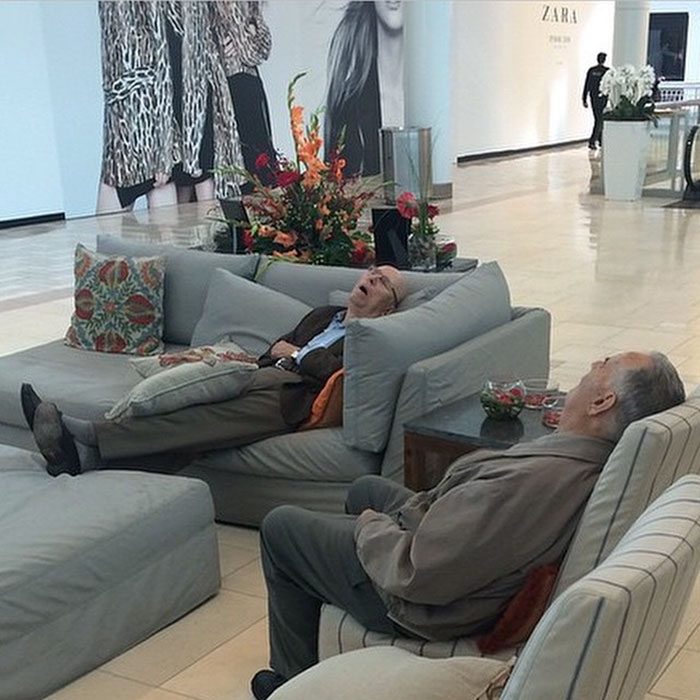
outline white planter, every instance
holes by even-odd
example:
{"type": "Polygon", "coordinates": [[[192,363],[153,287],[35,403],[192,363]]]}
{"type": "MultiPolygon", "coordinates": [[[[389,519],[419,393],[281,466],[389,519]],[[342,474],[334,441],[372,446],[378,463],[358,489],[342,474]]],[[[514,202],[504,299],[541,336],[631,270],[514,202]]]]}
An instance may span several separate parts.
{"type": "Polygon", "coordinates": [[[640,199],[645,177],[651,125],[651,121],[619,121],[605,120],[603,131],[603,171],[604,193],[606,199],[631,201],[640,199]]]}

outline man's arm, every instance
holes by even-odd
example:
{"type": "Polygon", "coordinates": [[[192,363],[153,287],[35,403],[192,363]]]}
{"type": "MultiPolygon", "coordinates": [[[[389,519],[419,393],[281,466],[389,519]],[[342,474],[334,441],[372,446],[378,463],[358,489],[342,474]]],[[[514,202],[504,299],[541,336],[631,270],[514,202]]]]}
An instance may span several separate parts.
{"type": "Polygon", "coordinates": [[[358,516],[355,532],[358,557],[369,576],[383,591],[414,603],[445,605],[487,584],[509,567],[508,561],[503,559],[503,546],[511,535],[514,514],[503,512],[507,506],[507,491],[514,486],[508,478],[472,480],[450,491],[432,504],[415,530],[404,529],[389,515],[368,510],[358,516]]]}
{"type": "Polygon", "coordinates": [[[590,85],[592,68],[587,71],[587,72],[583,90],[582,97],[583,106],[587,108],[587,97],[590,91],[590,85]]]}

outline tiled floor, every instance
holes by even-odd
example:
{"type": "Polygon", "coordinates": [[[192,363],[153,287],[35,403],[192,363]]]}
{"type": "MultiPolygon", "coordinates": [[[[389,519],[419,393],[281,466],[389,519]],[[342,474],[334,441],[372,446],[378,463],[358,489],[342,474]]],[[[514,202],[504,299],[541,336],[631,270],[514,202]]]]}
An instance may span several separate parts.
{"type": "MultiPolygon", "coordinates": [[[[648,198],[641,203],[612,203],[587,193],[593,167],[586,149],[576,148],[520,158],[471,165],[454,170],[455,199],[438,220],[442,229],[456,237],[461,255],[497,260],[506,272],[515,305],[543,305],[553,313],[553,374],[565,389],[572,385],[592,360],[618,350],[655,348],[666,352],[677,365],[689,390],[700,381],[700,211],[662,208],[667,201],[648,198]]],[[[175,700],[182,697],[204,700],[248,700],[247,682],[255,670],[266,665],[265,591],[261,575],[256,531],[223,526],[219,527],[223,583],[221,595],[122,656],[51,696],[55,700],[175,700]]],[[[99,231],[175,243],[206,241],[209,226],[205,218],[210,205],[189,206],[44,225],[28,229],[0,231],[0,353],[8,353],[61,335],[69,319],[72,278],[72,252],[77,240],[92,246],[99,231]]],[[[700,583],[693,594],[676,647],[649,699],[698,700],[700,690],[700,583]]]]}

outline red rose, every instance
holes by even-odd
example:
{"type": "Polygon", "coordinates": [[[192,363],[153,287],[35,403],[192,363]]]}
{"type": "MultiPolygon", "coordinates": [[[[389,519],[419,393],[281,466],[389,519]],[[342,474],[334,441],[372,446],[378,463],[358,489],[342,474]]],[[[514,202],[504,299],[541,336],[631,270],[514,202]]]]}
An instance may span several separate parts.
{"type": "Polygon", "coordinates": [[[439,209],[436,205],[429,204],[427,208],[427,213],[429,218],[433,218],[439,214],[439,209]]]}
{"type": "Polygon", "coordinates": [[[276,182],[277,186],[284,188],[289,186],[297,182],[301,179],[301,174],[295,171],[290,171],[284,170],[277,173],[276,178],[276,182]]]}
{"type": "Polygon", "coordinates": [[[409,192],[404,192],[397,198],[396,203],[397,208],[400,214],[403,218],[410,219],[418,215],[418,206],[414,195],[409,192]]]}
{"type": "Polygon", "coordinates": [[[270,164],[270,156],[266,153],[262,153],[257,156],[255,163],[255,167],[258,171],[268,167],[270,164]]]}
{"type": "Polygon", "coordinates": [[[253,242],[254,244],[252,233],[250,229],[245,229],[243,233],[242,240],[244,248],[249,251],[252,251],[253,247],[253,242]]]}

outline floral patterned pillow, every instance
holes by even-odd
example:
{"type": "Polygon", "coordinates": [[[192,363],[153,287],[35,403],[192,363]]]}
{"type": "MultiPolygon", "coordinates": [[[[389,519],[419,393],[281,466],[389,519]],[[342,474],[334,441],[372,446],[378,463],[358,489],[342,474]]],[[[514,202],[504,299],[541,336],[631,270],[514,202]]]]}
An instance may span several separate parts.
{"type": "Polygon", "coordinates": [[[78,243],[75,253],[75,304],[70,326],[65,337],[66,344],[77,348],[101,352],[146,355],[162,352],[163,312],[163,300],[165,261],[163,257],[131,258],[119,255],[108,256],[93,252],[78,243]]]}

